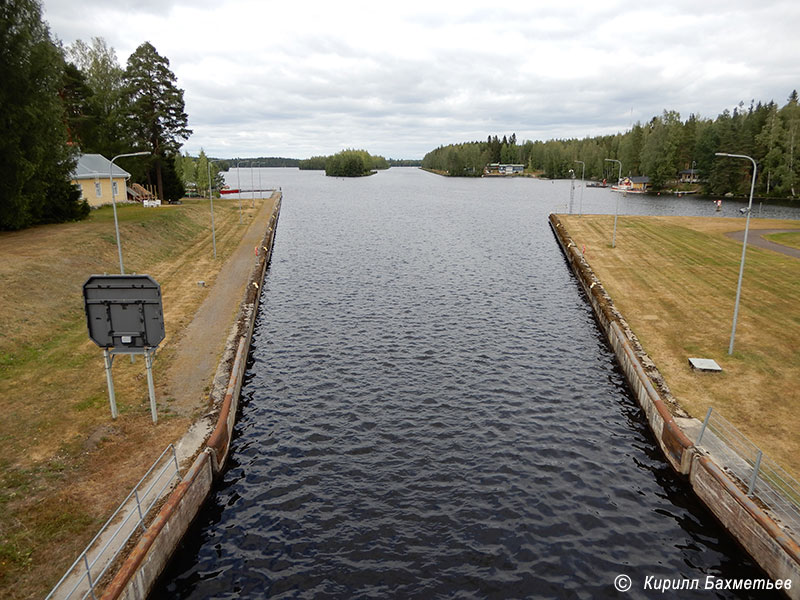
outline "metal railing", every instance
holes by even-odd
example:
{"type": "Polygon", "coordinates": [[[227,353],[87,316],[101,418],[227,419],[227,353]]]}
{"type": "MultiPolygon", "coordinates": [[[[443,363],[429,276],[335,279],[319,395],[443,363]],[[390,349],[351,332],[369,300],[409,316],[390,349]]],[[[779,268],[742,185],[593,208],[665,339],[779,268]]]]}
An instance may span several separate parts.
{"type": "Polygon", "coordinates": [[[126,544],[138,529],[146,530],[145,521],[148,514],[175,479],[180,480],[179,466],[174,446],[170,444],[163,452],[100,530],[48,595],[45,600],[80,598],[84,600],[88,597],[97,598],[95,593],[99,584],[126,544]],[[112,524],[119,519],[115,529],[111,532],[112,524]],[[156,470],[163,461],[164,465],[157,471],[156,470]]]}
{"type": "Polygon", "coordinates": [[[780,466],[768,457],[742,433],[723,417],[709,408],[695,444],[704,448],[725,471],[735,476],[746,488],[748,496],[757,500],[771,512],[774,518],[792,531],[795,537],[800,537],[800,484],[780,466]]]}

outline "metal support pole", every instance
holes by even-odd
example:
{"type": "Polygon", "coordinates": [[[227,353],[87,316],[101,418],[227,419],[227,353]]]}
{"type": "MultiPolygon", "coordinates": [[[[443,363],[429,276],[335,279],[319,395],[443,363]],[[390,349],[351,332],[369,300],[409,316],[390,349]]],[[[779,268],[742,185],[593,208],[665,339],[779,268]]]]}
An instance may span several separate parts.
{"type": "Polygon", "coordinates": [[[112,372],[113,360],[108,348],[104,348],[104,359],[107,382],[112,418],[115,419],[118,417],[118,412],[116,403],[112,372]]]}
{"type": "Polygon", "coordinates": [[[252,163],[251,161],[250,172],[251,170],[251,208],[254,208],[255,189],[254,180],[254,173],[252,163]]]}
{"type": "Polygon", "coordinates": [[[760,449],[757,454],[756,462],[754,467],[753,474],[750,481],[747,494],[748,496],[752,496],[754,492],[760,467],[762,456],[762,452],[760,449]]]}
{"type": "Polygon", "coordinates": [[[114,220],[120,270],[120,274],[124,274],[124,270],[120,236],[114,190],[113,179],[113,168],[114,162],[117,158],[150,155],[148,151],[120,154],[111,158],[109,169],[109,178],[114,220]]]}
{"type": "Polygon", "coordinates": [[[240,225],[242,222],[242,204],[241,191],[240,170],[240,166],[239,168],[240,161],[237,161],[237,184],[240,210],[239,221],[240,225]]]}
{"type": "Polygon", "coordinates": [[[213,196],[211,179],[210,172],[210,160],[207,163],[208,170],[209,190],[210,205],[211,215],[212,235],[212,239],[214,259],[216,260],[217,256],[215,237],[214,210],[213,212],[213,196]]]}
{"type": "Polygon", "coordinates": [[[705,431],[709,422],[712,411],[712,407],[709,407],[698,437],[695,445],[700,445],[705,431]]]}
{"type": "Polygon", "coordinates": [[[147,531],[144,523],[144,516],[142,512],[140,498],[139,500],[138,489],[134,490],[134,494],[135,498],[140,521],[140,525],[143,531],[147,531]]]}
{"type": "Polygon", "coordinates": [[[86,571],[87,575],[87,579],[89,583],[92,599],[96,600],[95,590],[94,592],[95,585],[91,575],[90,568],[87,556],[85,552],[83,556],[86,571]]]}
{"type": "Polygon", "coordinates": [[[736,296],[731,334],[728,352],[729,356],[733,354],[736,328],[737,323],[742,283],[745,262],[750,216],[752,207],[754,188],[757,172],[757,165],[754,159],[746,155],[742,155],[723,153],[714,153],[718,156],[723,156],[737,158],[744,158],[750,160],[753,165],[753,172],[751,180],[751,186],[749,202],[747,210],[747,216],[742,249],[736,296]]]}
{"type": "Polygon", "coordinates": [[[157,410],[154,387],[152,371],[152,351],[146,348],[145,354],[147,373],[148,387],[151,411],[153,423],[157,423],[157,410]]]}
{"type": "Polygon", "coordinates": [[[179,464],[177,456],[177,452],[175,447],[174,444],[171,444],[172,451],[174,463],[175,463],[176,474],[179,474],[180,470],[179,464]]]}
{"type": "Polygon", "coordinates": [[[575,173],[571,168],[570,171],[571,179],[570,196],[568,208],[568,213],[571,215],[573,212],[574,197],[575,179],[575,173]]]}
{"type": "Polygon", "coordinates": [[[581,191],[579,203],[579,216],[582,216],[582,206],[583,190],[585,186],[585,162],[580,160],[575,160],[574,162],[582,164],[581,188],[581,191]]]}
{"type": "MultiPolygon", "coordinates": [[[[614,227],[612,239],[612,248],[615,248],[618,216],[618,211],[619,197],[617,194],[617,198],[615,204],[615,210],[614,227]]],[[[618,163],[619,167],[618,180],[618,186],[621,179],[621,174],[622,164],[620,160],[606,158],[605,161],[618,163]]],[[[619,192],[616,193],[619,194],[619,192]]]]}

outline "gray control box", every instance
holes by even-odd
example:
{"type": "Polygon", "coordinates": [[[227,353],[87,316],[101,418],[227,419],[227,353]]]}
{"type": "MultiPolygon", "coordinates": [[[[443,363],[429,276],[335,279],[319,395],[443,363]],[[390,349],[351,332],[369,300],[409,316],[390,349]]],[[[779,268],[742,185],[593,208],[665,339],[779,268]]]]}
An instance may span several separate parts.
{"type": "Polygon", "coordinates": [[[123,352],[127,349],[134,352],[155,347],[165,338],[165,332],[160,285],[148,275],[91,275],[83,287],[85,308],[90,339],[103,348],[114,348],[123,352]]]}

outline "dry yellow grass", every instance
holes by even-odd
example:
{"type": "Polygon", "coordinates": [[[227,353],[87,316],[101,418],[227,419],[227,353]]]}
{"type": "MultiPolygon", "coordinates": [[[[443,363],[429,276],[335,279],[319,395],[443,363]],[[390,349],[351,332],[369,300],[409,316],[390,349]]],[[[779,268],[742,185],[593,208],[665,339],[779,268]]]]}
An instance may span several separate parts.
{"type": "MultiPolygon", "coordinates": [[[[561,217],[579,248],[586,246],[586,258],[666,380],[676,398],[691,415],[702,419],[709,405],[734,424],[771,457],[800,479],[800,290],[800,259],[752,247],[748,248],[733,356],[728,353],[742,245],[723,234],[744,229],[744,219],[731,218],[667,217],[619,217],[616,249],[610,246],[614,216],[571,216],[561,217]],[[713,358],[724,368],[723,374],[695,373],[688,365],[688,357],[713,358]]],[[[799,221],[751,220],[751,236],[761,229],[800,229],[799,221]]]]}
{"type": "Polygon", "coordinates": [[[213,260],[208,201],[186,199],[183,205],[151,209],[130,205],[118,208],[126,272],[148,273],[161,284],[167,334],[154,363],[159,422],[155,427],[150,418],[144,363],[140,356],[133,365],[126,357],[118,357],[113,367],[120,418],[111,421],[101,350],[89,341],[83,308],[82,285],[90,274],[119,271],[111,208],[94,211],[86,221],[0,234],[0,379],[3,417],[0,421],[0,441],[5,451],[0,459],[0,596],[4,598],[43,597],[162,450],[186,431],[193,415],[171,411],[165,384],[176,342],[204,298],[226,258],[232,254],[262,201],[257,199],[253,210],[245,202],[244,223],[240,225],[238,201],[226,200],[214,202],[218,260],[213,260]],[[198,287],[197,280],[205,280],[210,287],[198,287]]]}

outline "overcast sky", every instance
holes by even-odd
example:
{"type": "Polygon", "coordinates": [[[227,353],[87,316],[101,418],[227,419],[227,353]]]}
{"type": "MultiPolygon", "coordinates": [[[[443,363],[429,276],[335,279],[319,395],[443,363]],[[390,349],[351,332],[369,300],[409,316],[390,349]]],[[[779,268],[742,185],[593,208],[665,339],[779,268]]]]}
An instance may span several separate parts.
{"type": "Polygon", "coordinates": [[[122,67],[137,46],[147,40],[169,60],[185,98],[192,135],[183,148],[194,155],[202,148],[214,157],[281,156],[303,158],[353,147],[392,158],[418,158],[439,145],[516,133],[518,141],[591,136],[622,131],[667,109],[712,118],[741,102],[776,100],[782,107],[791,91],[800,85],[800,1],[708,0],[653,2],[646,0],[568,2],[452,2],[404,0],[397,2],[207,0],[43,0],[44,16],[54,36],[66,44],[101,36],[115,49],[122,67]]]}

